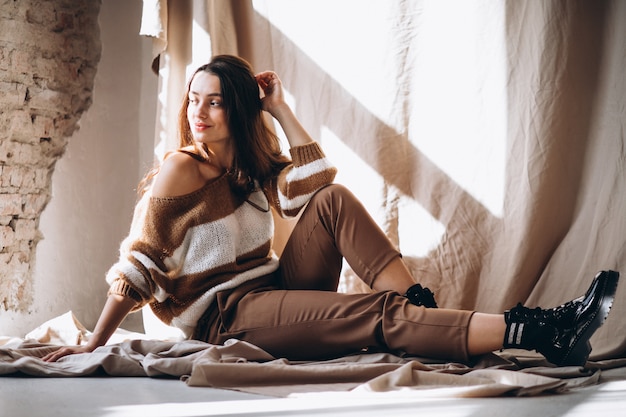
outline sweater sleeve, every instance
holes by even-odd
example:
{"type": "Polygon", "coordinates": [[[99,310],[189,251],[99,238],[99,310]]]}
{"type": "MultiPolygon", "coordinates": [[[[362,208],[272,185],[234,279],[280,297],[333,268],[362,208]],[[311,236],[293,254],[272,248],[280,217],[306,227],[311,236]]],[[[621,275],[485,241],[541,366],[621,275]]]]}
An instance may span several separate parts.
{"type": "Polygon", "coordinates": [[[120,245],[120,256],[118,262],[111,267],[106,276],[106,279],[110,286],[108,292],[109,295],[115,294],[130,298],[137,303],[133,310],[137,310],[150,301],[150,297],[149,285],[141,284],[146,282],[145,278],[146,268],[133,258],[131,248],[136,241],[141,238],[141,234],[145,221],[145,216],[148,203],[148,197],[147,192],[140,201],[136,205],[131,225],[131,229],[129,234],[120,245]],[[136,284],[134,285],[130,284],[133,280],[136,284]],[[132,276],[132,280],[127,278],[132,276]]]}
{"type": "Polygon", "coordinates": [[[267,191],[270,195],[272,204],[279,214],[283,217],[295,217],[318,190],[332,183],[335,177],[337,170],[326,157],[318,142],[313,142],[306,145],[294,147],[290,149],[293,162],[282,170],[279,174],[270,184],[267,191]]]}
{"type": "Polygon", "coordinates": [[[120,256],[118,262],[111,267],[105,278],[110,285],[109,294],[116,294],[131,298],[137,302],[136,310],[148,303],[165,299],[171,290],[169,283],[178,273],[185,251],[175,250],[181,246],[188,228],[194,224],[196,205],[196,196],[177,199],[153,199],[147,193],[136,205],[130,232],[120,246],[120,256]]]}

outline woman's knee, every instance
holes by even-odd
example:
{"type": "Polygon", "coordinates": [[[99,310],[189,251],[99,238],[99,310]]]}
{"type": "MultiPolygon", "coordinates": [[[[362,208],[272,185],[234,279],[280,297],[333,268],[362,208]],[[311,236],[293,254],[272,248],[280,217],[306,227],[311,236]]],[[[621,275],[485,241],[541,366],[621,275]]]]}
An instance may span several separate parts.
{"type": "Polygon", "coordinates": [[[317,204],[327,205],[331,207],[341,209],[356,203],[359,205],[358,200],[352,192],[345,186],[341,184],[337,184],[333,183],[319,190],[311,199],[310,203],[317,204]]]}

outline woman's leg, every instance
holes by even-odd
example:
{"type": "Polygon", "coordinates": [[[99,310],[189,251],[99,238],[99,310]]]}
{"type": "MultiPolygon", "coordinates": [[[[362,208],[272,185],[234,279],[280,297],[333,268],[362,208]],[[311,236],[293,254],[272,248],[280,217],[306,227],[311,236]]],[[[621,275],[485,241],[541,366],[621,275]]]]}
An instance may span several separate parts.
{"type": "Polygon", "coordinates": [[[217,293],[217,309],[208,319],[207,334],[201,340],[219,344],[230,338],[245,340],[262,348],[274,356],[296,360],[324,359],[357,352],[364,348],[372,347],[419,356],[449,360],[468,361],[470,357],[509,347],[538,351],[554,364],[584,366],[591,350],[590,338],[605,321],[615,297],[620,273],[613,271],[603,271],[596,276],[585,295],[552,309],[530,308],[519,305],[501,315],[483,314],[457,310],[416,307],[406,298],[392,291],[378,292],[367,294],[342,294],[337,292],[260,289],[255,282],[245,283],[231,291],[217,293]]]}
{"type": "Polygon", "coordinates": [[[372,284],[372,288],[379,291],[390,290],[403,294],[405,293],[407,289],[416,283],[415,279],[411,274],[401,257],[396,257],[385,266],[375,278],[372,284]]]}
{"type": "Polygon", "coordinates": [[[470,357],[468,350],[468,326],[473,313],[468,311],[429,309],[411,304],[408,299],[392,291],[363,294],[346,294],[329,291],[299,290],[249,290],[245,284],[240,288],[218,294],[219,313],[212,325],[206,342],[219,344],[233,338],[247,341],[263,349],[275,357],[282,357],[292,360],[314,360],[327,359],[360,352],[366,348],[455,361],[468,361],[470,357]]]}
{"type": "MultiPolygon", "coordinates": [[[[379,346],[402,350],[417,355],[432,356],[434,345],[437,357],[453,358],[460,355],[458,336],[463,335],[462,350],[466,356],[490,352],[503,346],[538,350],[554,363],[583,365],[591,350],[589,339],[604,321],[614,300],[619,274],[614,271],[602,271],[594,280],[586,295],[554,309],[529,309],[520,305],[503,315],[486,315],[453,310],[438,311],[411,306],[407,309],[408,300],[392,292],[384,292],[373,296],[396,297],[396,302],[384,306],[378,305],[372,317],[382,323],[382,327],[364,327],[365,333],[344,346],[353,349],[362,342],[371,342],[367,332],[384,335],[384,341],[376,339],[379,346]],[[453,328],[458,331],[455,340],[453,334],[441,332],[446,326],[445,317],[458,321],[453,328]],[[451,340],[456,342],[447,349],[442,346],[451,340]],[[433,335],[425,331],[426,327],[436,331],[433,335]]],[[[343,256],[359,276],[371,287],[394,290],[403,293],[408,271],[401,262],[399,253],[354,196],[344,186],[332,185],[319,191],[310,201],[285,248],[281,262],[281,275],[283,287],[289,289],[314,289],[336,291],[343,256]]],[[[304,317],[302,339],[297,334],[291,342],[299,344],[311,335],[315,341],[320,332],[310,332],[310,320],[319,320],[327,325],[336,320],[338,324],[359,325],[353,317],[333,316],[341,306],[332,304],[336,302],[343,303],[346,299],[337,300],[333,298],[346,294],[325,295],[321,297],[327,304],[307,303],[313,292],[287,291],[284,299],[297,299],[295,306],[290,303],[298,322],[304,317]]],[[[343,346],[340,335],[348,334],[347,327],[330,330],[327,338],[339,338],[339,345],[327,342],[322,344],[327,353],[343,346]]],[[[280,328],[288,331],[289,324],[280,328]]],[[[300,327],[295,325],[288,333],[300,327]]],[[[241,328],[237,332],[247,332],[241,328]]]]}
{"type": "Polygon", "coordinates": [[[468,329],[467,348],[470,356],[475,356],[480,355],[497,350],[502,348],[506,326],[504,316],[500,314],[496,314],[474,313],[469,323],[468,329]]]}
{"type": "Polygon", "coordinates": [[[334,183],[318,191],[312,198],[295,227],[283,251],[281,258],[281,276],[285,289],[314,289],[336,291],[339,281],[342,263],[344,257],[357,275],[371,287],[377,290],[392,290],[402,294],[415,282],[401,258],[400,254],[355,196],[347,188],[334,183]]]}

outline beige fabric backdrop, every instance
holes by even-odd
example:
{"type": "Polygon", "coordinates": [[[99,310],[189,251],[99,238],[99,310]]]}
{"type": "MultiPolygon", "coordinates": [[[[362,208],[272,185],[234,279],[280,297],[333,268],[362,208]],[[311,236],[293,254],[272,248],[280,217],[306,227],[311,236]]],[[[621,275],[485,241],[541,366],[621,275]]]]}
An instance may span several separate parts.
{"type": "MultiPolygon", "coordinates": [[[[610,268],[626,273],[626,128],[626,1],[465,1],[301,0],[295,1],[145,0],[141,35],[154,36],[160,83],[157,154],[175,146],[175,116],[188,73],[217,53],[236,53],[251,61],[257,70],[276,69],[303,124],[320,141],[341,172],[337,180],[352,188],[410,262],[417,279],[433,289],[441,306],[499,312],[521,301],[530,305],[553,306],[583,294],[596,271],[610,268]]],[[[622,356],[626,349],[626,284],[621,283],[612,313],[604,327],[593,337],[593,359],[622,356]]],[[[348,267],[345,282],[353,283],[348,267]]],[[[280,234],[277,243],[278,250],[285,237],[280,234]]]]}

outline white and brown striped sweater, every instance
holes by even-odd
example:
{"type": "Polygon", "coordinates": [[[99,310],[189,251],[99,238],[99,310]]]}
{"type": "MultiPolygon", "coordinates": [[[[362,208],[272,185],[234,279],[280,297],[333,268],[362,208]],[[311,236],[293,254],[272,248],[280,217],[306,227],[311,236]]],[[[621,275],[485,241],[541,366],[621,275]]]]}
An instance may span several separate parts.
{"type": "Polygon", "coordinates": [[[183,196],[164,198],[151,197],[149,190],[136,206],[130,233],[121,245],[119,261],[108,271],[106,279],[110,286],[109,293],[122,295],[138,301],[135,310],[149,303],[155,314],[164,322],[181,329],[188,338],[192,334],[198,320],[214,300],[217,292],[236,287],[244,282],[272,273],[278,268],[278,260],[271,248],[274,229],[272,214],[268,209],[270,204],[284,217],[295,216],[316,191],[332,182],[337,170],[327,161],[318,143],[291,148],[292,163],[261,189],[252,193],[246,202],[232,192],[225,174],[194,192],[183,196]]]}

